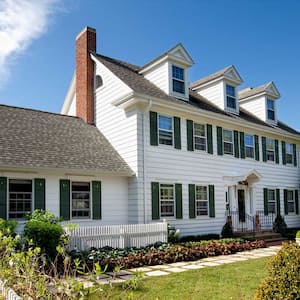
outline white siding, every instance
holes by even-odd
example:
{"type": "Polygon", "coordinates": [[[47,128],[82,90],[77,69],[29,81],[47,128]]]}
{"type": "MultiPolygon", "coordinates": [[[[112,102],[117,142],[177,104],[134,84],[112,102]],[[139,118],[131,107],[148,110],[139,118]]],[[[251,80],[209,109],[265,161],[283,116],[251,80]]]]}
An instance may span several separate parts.
{"type": "Polygon", "coordinates": [[[167,94],[169,94],[169,76],[168,67],[168,63],[167,61],[152,69],[143,76],[162,90],[167,94]]]}
{"type": "Polygon", "coordinates": [[[266,121],[266,109],[265,98],[264,96],[253,99],[243,102],[243,101],[239,103],[240,107],[244,108],[245,109],[263,121],[266,121]]]}

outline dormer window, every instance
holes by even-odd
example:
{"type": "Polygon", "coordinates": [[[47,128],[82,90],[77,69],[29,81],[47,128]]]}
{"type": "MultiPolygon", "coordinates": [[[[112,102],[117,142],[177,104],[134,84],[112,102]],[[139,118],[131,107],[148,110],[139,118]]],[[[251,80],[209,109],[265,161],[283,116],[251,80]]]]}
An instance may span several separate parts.
{"type": "Polygon", "coordinates": [[[270,120],[274,121],[275,119],[275,107],[274,100],[268,99],[267,99],[267,119],[270,120]]]}
{"type": "Polygon", "coordinates": [[[176,66],[174,65],[172,65],[172,82],[173,92],[183,94],[185,94],[185,82],[184,73],[184,69],[176,66]]]}
{"type": "Polygon", "coordinates": [[[235,87],[230,85],[226,84],[226,106],[231,109],[236,110],[236,98],[235,87]]]}

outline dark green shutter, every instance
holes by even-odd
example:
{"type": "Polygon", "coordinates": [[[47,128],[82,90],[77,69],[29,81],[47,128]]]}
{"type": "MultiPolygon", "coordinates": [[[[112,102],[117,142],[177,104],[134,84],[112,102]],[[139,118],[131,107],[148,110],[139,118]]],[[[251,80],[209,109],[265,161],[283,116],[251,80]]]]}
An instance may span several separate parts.
{"type": "Polygon", "coordinates": [[[36,178],[34,180],[34,209],[40,209],[45,210],[45,180],[46,179],[36,178]]]}
{"type": "Polygon", "coordinates": [[[195,185],[193,184],[189,184],[189,218],[195,218],[195,185]]]}
{"type": "Polygon", "coordinates": [[[214,185],[209,185],[209,217],[215,217],[215,198],[214,185]]]}
{"type": "Polygon", "coordinates": [[[286,143],[283,141],[281,142],[282,146],[282,161],[283,165],[286,165],[286,143]]]}
{"type": "Polygon", "coordinates": [[[152,182],[151,184],[151,188],[152,206],[152,220],[155,220],[160,218],[159,211],[159,183],[157,182],[152,182]]]}
{"type": "Polygon", "coordinates": [[[223,131],[222,127],[219,127],[218,125],[217,130],[217,154],[219,155],[223,155],[223,131]]]}
{"type": "Polygon", "coordinates": [[[296,144],[293,144],[293,154],[294,162],[294,166],[297,166],[297,157],[296,144]]]}
{"type": "Polygon", "coordinates": [[[277,211],[277,215],[280,215],[280,189],[276,189],[276,201],[277,211]]]}
{"type": "Polygon", "coordinates": [[[181,129],[180,118],[178,117],[174,117],[174,145],[176,149],[181,149],[181,129]]]}
{"type": "Polygon", "coordinates": [[[262,151],[263,161],[266,162],[267,160],[267,156],[266,141],[266,137],[262,137],[262,151]]]}
{"type": "Polygon", "coordinates": [[[7,219],[7,177],[0,177],[0,218],[5,219],[7,219]]]}
{"type": "Polygon", "coordinates": [[[240,133],[240,156],[243,160],[245,157],[245,137],[244,132],[240,132],[239,135],[240,133]]]}
{"type": "Polygon", "coordinates": [[[60,182],[60,218],[61,216],[63,220],[70,220],[70,180],[61,179],[60,182]]]}
{"type": "Polygon", "coordinates": [[[209,154],[213,154],[213,138],[212,129],[212,125],[208,124],[206,125],[207,137],[207,151],[209,154]]]}
{"type": "Polygon", "coordinates": [[[157,146],[158,144],[158,130],[157,117],[157,113],[155,112],[150,111],[150,145],[157,146]]]}
{"type": "Polygon", "coordinates": [[[182,219],[182,184],[176,183],[175,185],[175,189],[176,205],[176,219],[182,219]]]}
{"type": "Polygon", "coordinates": [[[259,153],[259,139],[257,135],[254,135],[255,147],[255,160],[258,161],[260,160],[259,153]]]}
{"type": "Polygon", "coordinates": [[[288,190],[284,189],[284,209],[285,215],[288,215],[288,202],[287,195],[287,191],[288,190]]]}
{"type": "Polygon", "coordinates": [[[237,158],[239,158],[239,135],[238,131],[234,130],[234,156],[237,158]]]}
{"type": "Polygon", "coordinates": [[[100,219],[102,218],[102,214],[101,195],[101,181],[92,181],[92,203],[93,215],[93,219],[100,219]]]}
{"type": "Polygon", "coordinates": [[[191,120],[187,120],[187,150],[190,151],[194,151],[194,145],[193,128],[193,121],[191,120]]]}
{"type": "Polygon", "coordinates": [[[276,164],[279,164],[279,145],[278,140],[275,140],[275,160],[276,164]]]}
{"type": "Polygon", "coordinates": [[[268,189],[266,188],[265,187],[263,191],[264,193],[264,215],[268,215],[268,189]]]}
{"type": "Polygon", "coordinates": [[[296,214],[299,214],[299,203],[298,190],[295,190],[295,204],[296,214]]]}

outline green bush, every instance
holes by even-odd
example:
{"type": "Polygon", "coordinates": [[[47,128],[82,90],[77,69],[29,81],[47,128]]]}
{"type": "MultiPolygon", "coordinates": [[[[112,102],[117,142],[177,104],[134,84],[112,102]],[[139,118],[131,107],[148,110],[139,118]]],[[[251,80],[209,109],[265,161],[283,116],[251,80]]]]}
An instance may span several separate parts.
{"type": "Polygon", "coordinates": [[[12,220],[8,220],[0,219],[0,230],[3,234],[4,235],[12,236],[16,236],[16,232],[17,222],[12,220]]]}
{"type": "Polygon", "coordinates": [[[232,225],[228,222],[226,222],[222,229],[221,234],[222,238],[229,238],[233,237],[233,230],[232,225]]]}
{"type": "Polygon", "coordinates": [[[255,300],[264,300],[271,299],[275,300],[288,299],[300,299],[300,246],[294,243],[284,243],[281,249],[270,261],[268,267],[268,277],[262,282],[258,288],[255,296],[255,300]]]}
{"type": "Polygon", "coordinates": [[[285,235],[287,230],[287,226],[284,219],[281,215],[277,215],[273,224],[273,228],[274,232],[279,233],[282,235],[285,235]]]}
{"type": "Polygon", "coordinates": [[[188,242],[194,242],[208,240],[218,240],[220,238],[219,234],[206,234],[202,235],[194,235],[184,236],[179,239],[180,244],[181,243],[188,242]]]}
{"type": "Polygon", "coordinates": [[[174,243],[178,242],[179,238],[179,230],[169,224],[168,223],[168,228],[167,226],[168,232],[168,243],[174,243]]]}
{"type": "Polygon", "coordinates": [[[300,229],[298,232],[297,230],[296,237],[296,238],[300,238],[300,229]]]}
{"type": "Polygon", "coordinates": [[[31,213],[26,215],[26,219],[29,221],[31,220],[40,221],[48,223],[56,224],[61,220],[54,215],[54,214],[47,210],[45,211],[41,209],[36,209],[31,213]]]}

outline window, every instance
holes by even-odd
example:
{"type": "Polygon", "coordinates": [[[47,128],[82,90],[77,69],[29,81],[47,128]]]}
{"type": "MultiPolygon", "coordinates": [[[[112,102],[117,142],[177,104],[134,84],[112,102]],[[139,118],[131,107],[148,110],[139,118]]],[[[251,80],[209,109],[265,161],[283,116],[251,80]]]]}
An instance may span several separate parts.
{"type": "Polygon", "coordinates": [[[295,211],[295,207],[294,192],[293,190],[287,190],[287,195],[286,193],[287,197],[288,209],[288,213],[294,213],[295,211]]]}
{"type": "Polygon", "coordinates": [[[289,164],[293,164],[293,145],[288,143],[286,143],[286,163],[289,164]]]}
{"type": "Polygon", "coordinates": [[[90,218],[90,183],[86,182],[72,182],[72,218],[90,218]]]}
{"type": "Polygon", "coordinates": [[[202,124],[194,123],[194,149],[199,150],[207,151],[206,150],[206,126],[202,124]]]}
{"type": "Polygon", "coordinates": [[[12,179],[10,180],[9,181],[9,218],[12,219],[23,219],[26,213],[31,213],[32,211],[32,181],[30,180],[26,180],[12,179]]]}
{"type": "Polygon", "coordinates": [[[181,94],[185,94],[185,82],[184,73],[184,69],[176,66],[172,65],[172,76],[173,92],[179,93],[181,94]]]}
{"type": "Polygon", "coordinates": [[[223,130],[223,138],[224,154],[228,154],[233,155],[233,131],[229,130],[223,130]]]}
{"type": "Polygon", "coordinates": [[[254,158],[254,139],[253,135],[245,134],[245,156],[249,158],[254,158]]]}
{"type": "Polygon", "coordinates": [[[174,217],[174,201],[175,203],[174,185],[172,184],[160,184],[160,203],[161,217],[174,217]]]}
{"type": "Polygon", "coordinates": [[[266,141],[267,158],[268,161],[275,161],[275,141],[272,139],[267,138],[266,141]]]}
{"type": "Polygon", "coordinates": [[[95,88],[97,89],[103,85],[103,81],[101,76],[100,75],[96,75],[95,84],[95,88]]]}
{"type": "Polygon", "coordinates": [[[208,214],[208,191],[207,186],[196,186],[195,189],[196,189],[195,193],[195,197],[196,205],[195,204],[196,210],[196,216],[207,216],[208,214]]]}
{"type": "Polygon", "coordinates": [[[173,143],[173,127],[172,118],[167,116],[159,115],[159,122],[158,120],[159,126],[159,144],[170,145],[174,144],[173,143]]]}
{"type": "Polygon", "coordinates": [[[273,189],[268,189],[268,212],[271,213],[275,214],[276,210],[276,205],[275,190],[273,189]]]}
{"type": "Polygon", "coordinates": [[[274,100],[268,99],[267,100],[267,116],[268,120],[273,120],[274,122],[275,118],[275,107],[274,100]]]}
{"type": "Polygon", "coordinates": [[[235,87],[230,85],[226,84],[226,104],[227,108],[230,108],[236,110],[236,102],[235,87]]]}

